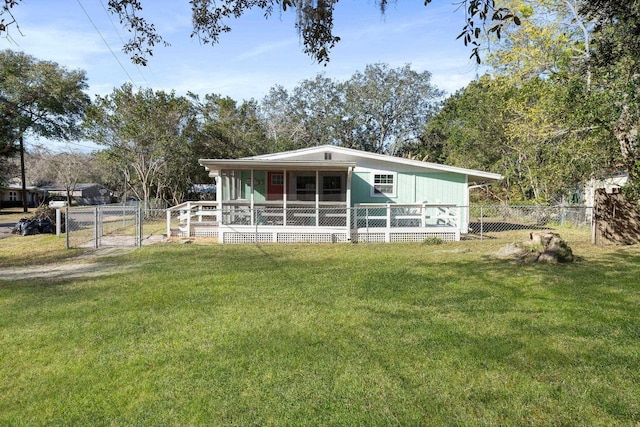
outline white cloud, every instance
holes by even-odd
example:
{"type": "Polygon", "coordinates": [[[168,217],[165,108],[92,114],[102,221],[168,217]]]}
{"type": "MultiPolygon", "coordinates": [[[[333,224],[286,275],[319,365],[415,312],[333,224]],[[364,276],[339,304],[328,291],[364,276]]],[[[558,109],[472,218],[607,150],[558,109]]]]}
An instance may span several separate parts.
{"type": "Polygon", "coordinates": [[[3,43],[5,48],[25,52],[41,60],[51,60],[70,68],[88,68],[91,64],[91,57],[108,53],[108,49],[101,41],[96,39],[96,32],[90,33],[51,27],[35,27],[31,26],[21,32],[24,36],[12,31],[12,38],[3,43]]]}

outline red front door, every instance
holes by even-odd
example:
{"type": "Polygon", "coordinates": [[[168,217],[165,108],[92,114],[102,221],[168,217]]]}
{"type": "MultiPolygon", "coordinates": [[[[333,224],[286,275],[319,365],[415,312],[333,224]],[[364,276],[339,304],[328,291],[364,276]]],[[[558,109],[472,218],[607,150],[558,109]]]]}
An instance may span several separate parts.
{"type": "Polygon", "coordinates": [[[267,200],[283,200],[284,176],[283,172],[267,172],[267,200]]]}

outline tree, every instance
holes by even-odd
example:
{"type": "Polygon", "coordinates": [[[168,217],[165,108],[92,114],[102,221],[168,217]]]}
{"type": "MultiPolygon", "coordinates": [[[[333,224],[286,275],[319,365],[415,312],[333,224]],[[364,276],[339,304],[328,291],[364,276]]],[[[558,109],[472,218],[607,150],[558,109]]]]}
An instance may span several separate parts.
{"type": "Polygon", "coordinates": [[[18,151],[17,147],[13,144],[9,143],[9,141],[13,141],[15,137],[11,125],[11,121],[9,117],[4,115],[0,115],[0,186],[13,176],[10,176],[15,172],[12,166],[11,158],[15,156],[18,151]]]}
{"type": "Polygon", "coordinates": [[[573,142],[573,154],[584,149],[590,158],[591,175],[602,174],[604,170],[619,169],[628,171],[630,179],[626,191],[629,196],[640,200],[640,168],[637,161],[640,155],[637,138],[640,120],[640,60],[640,44],[638,36],[640,13],[636,2],[621,2],[613,0],[503,0],[505,5],[518,11],[523,17],[523,24],[516,28],[506,28],[503,38],[489,60],[502,76],[512,78],[515,82],[532,81],[543,76],[553,84],[547,88],[557,96],[544,95],[536,108],[519,109],[525,115],[520,118],[519,130],[539,139],[534,144],[540,146],[563,139],[566,147],[571,138],[580,135],[573,142]],[[614,143],[619,147],[617,155],[613,154],[614,143]]]}
{"type": "MultiPolygon", "coordinates": [[[[591,24],[587,18],[579,13],[580,0],[501,0],[501,4],[511,10],[515,10],[522,19],[520,25],[509,25],[504,28],[502,38],[490,41],[491,48],[485,62],[493,66],[500,75],[508,75],[515,79],[526,80],[541,77],[547,78],[570,71],[583,70],[585,62],[591,57],[591,24]]],[[[586,84],[590,84],[589,71],[587,67],[585,74],[586,84]]]]}
{"type": "Polygon", "coordinates": [[[337,81],[327,77],[323,74],[318,74],[314,78],[303,80],[293,89],[287,114],[284,119],[300,126],[305,130],[299,135],[304,141],[303,146],[311,146],[329,144],[336,144],[341,145],[345,139],[345,128],[349,126],[345,121],[345,98],[343,85],[337,81]]]}
{"type": "Polygon", "coordinates": [[[42,146],[37,146],[28,151],[28,155],[26,160],[28,172],[26,177],[29,184],[40,187],[45,186],[58,185],[64,187],[68,205],[70,206],[72,201],[72,194],[75,190],[78,183],[83,182],[102,182],[97,172],[95,157],[94,153],[70,152],[66,152],[54,153],[42,146]]]}
{"type": "Polygon", "coordinates": [[[235,158],[267,153],[268,152],[266,133],[258,115],[258,106],[256,100],[245,101],[239,105],[232,98],[211,94],[207,94],[201,102],[197,95],[192,96],[198,116],[198,132],[196,144],[196,151],[201,157],[212,158],[235,158]]]}
{"type": "MultiPolygon", "coordinates": [[[[24,147],[23,140],[26,135],[42,136],[50,139],[65,140],[77,139],[80,135],[79,125],[84,116],[85,110],[90,104],[90,99],[83,91],[88,88],[84,71],[78,70],[71,71],[51,61],[40,61],[26,54],[5,50],[0,53],[0,134],[4,139],[0,147],[0,153],[9,154],[20,151],[24,165],[24,147]]],[[[22,167],[23,193],[25,190],[24,167],[22,167]]],[[[26,197],[22,197],[25,202],[24,208],[26,213],[26,197]]]]}
{"type": "MultiPolygon", "coordinates": [[[[261,9],[267,18],[277,10],[284,12],[292,9],[296,15],[296,28],[302,40],[304,52],[310,55],[320,63],[325,63],[329,61],[331,50],[341,38],[333,34],[333,13],[338,0],[190,0],[192,11],[193,31],[190,37],[197,37],[205,44],[217,43],[221,34],[232,30],[227,21],[232,18],[237,18],[252,9],[261,9]]],[[[132,38],[124,45],[123,50],[131,56],[133,62],[145,65],[156,44],[166,44],[154,25],[143,17],[142,0],[108,0],[108,11],[118,16],[122,24],[132,34],[132,38]]],[[[481,36],[486,33],[495,34],[499,37],[504,26],[511,22],[519,23],[519,19],[511,10],[496,5],[496,0],[459,0],[458,4],[467,11],[466,21],[462,31],[458,36],[466,44],[473,45],[472,56],[480,61],[479,51],[481,36]]],[[[4,0],[4,6],[0,6],[0,34],[8,35],[10,27],[18,25],[12,13],[13,8],[20,4],[23,0],[4,0]]],[[[376,0],[375,5],[384,13],[390,0],[376,0]]],[[[433,0],[423,0],[426,6],[433,0]]]]}
{"type": "Polygon", "coordinates": [[[290,95],[281,87],[273,88],[261,104],[261,112],[268,129],[280,130],[280,139],[271,145],[288,145],[293,148],[327,144],[339,145],[378,153],[401,154],[419,138],[422,128],[435,110],[442,93],[430,83],[430,72],[416,72],[407,65],[393,70],[387,64],[373,64],[367,66],[363,72],[358,71],[347,81],[339,82],[320,74],[314,78],[305,80],[295,87],[290,95]]]}
{"type": "Polygon", "coordinates": [[[408,64],[400,68],[391,69],[385,64],[373,64],[365,67],[364,72],[357,72],[344,84],[345,98],[345,114],[342,119],[350,124],[351,131],[348,140],[343,141],[343,145],[377,153],[396,154],[402,152],[416,141],[424,125],[437,109],[439,99],[444,93],[431,84],[431,74],[427,71],[420,73],[412,70],[408,64]]]}
{"type": "Polygon", "coordinates": [[[302,122],[296,119],[296,110],[293,104],[293,99],[285,88],[278,84],[270,89],[268,93],[263,99],[260,104],[260,116],[265,128],[267,138],[269,142],[269,151],[274,152],[297,149],[307,147],[309,136],[302,122]]]}
{"type": "Polygon", "coordinates": [[[130,84],[126,84],[104,97],[97,97],[94,105],[89,111],[86,123],[86,133],[87,137],[107,147],[103,158],[120,171],[129,189],[148,207],[151,198],[161,199],[171,197],[175,203],[179,202],[179,194],[184,193],[192,184],[183,172],[183,168],[191,168],[196,162],[191,156],[191,138],[195,121],[194,109],[188,99],[164,92],[145,89],[134,92],[130,84]]]}
{"type": "Polygon", "coordinates": [[[602,97],[604,93],[611,108],[609,116],[601,116],[601,120],[606,122],[619,147],[619,166],[629,173],[629,182],[625,190],[630,199],[640,200],[640,145],[638,139],[640,128],[640,39],[639,35],[640,21],[640,9],[637,2],[620,2],[612,0],[594,0],[583,3],[581,11],[595,22],[593,37],[593,54],[590,61],[598,89],[594,96],[602,97]]]}
{"type": "Polygon", "coordinates": [[[505,173],[501,163],[504,153],[503,148],[506,142],[505,124],[508,120],[508,112],[505,105],[509,95],[509,88],[488,76],[484,76],[470,83],[445,100],[440,110],[426,126],[424,140],[429,143],[420,145],[414,150],[418,157],[427,157],[433,161],[437,160],[462,167],[505,173]]]}
{"type": "Polygon", "coordinates": [[[550,78],[535,78],[519,81],[508,76],[483,76],[445,101],[443,108],[427,126],[424,141],[438,141],[425,147],[419,154],[439,153],[444,162],[457,166],[498,172],[505,176],[503,184],[505,192],[497,197],[504,200],[533,200],[544,203],[563,200],[574,191],[575,186],[591,177],[611,162],[612,150],[606,130],[601,127],[585,127],[583,123],[590,123],[598,115],[583,79],[579,78],[559,82],[550,78]]]}

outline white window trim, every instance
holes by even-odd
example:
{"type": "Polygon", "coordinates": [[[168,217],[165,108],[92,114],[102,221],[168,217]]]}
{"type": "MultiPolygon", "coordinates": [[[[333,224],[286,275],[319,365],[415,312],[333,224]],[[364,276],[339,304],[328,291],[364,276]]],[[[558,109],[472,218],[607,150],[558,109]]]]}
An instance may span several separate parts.
{"type": "Polygon", "coordinates": [[[381,171],[371,171],[370,180],[370,189],[371,187],[370,193],[371,197],[384,198],[382,197],[393,198],[397,196],[397,191],[398,179],[397,172],[389,171],[385,171],[379,170],[381,171]],[[375,179],[376,175],[391,175],[393,178],[393,191],[390,193],[376,193],[375,188],[375,179]]]}
{"type": "Polygon", "coordinates": [[[279,186],[283,186],[284,184],[284,174],[282,173],[274,172],[269,176],[271,176],[271,180],[270,185],[274,186],[278,185],[279,186]],[[278,177],[278,179],[280,182],[275,183],[276,179],[274,178],[278,177]]]}

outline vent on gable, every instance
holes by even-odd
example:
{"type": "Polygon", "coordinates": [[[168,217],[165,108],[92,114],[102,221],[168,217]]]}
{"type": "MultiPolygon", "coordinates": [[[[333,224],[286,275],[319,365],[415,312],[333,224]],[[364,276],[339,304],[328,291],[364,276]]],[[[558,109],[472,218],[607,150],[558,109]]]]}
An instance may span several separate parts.
{"type": "Polygon", "coordinates": [[[332,158],[332,153],[328,152],[325,152],[324,155],[324,159],[327,160],[331,160],[332,158]]]}

